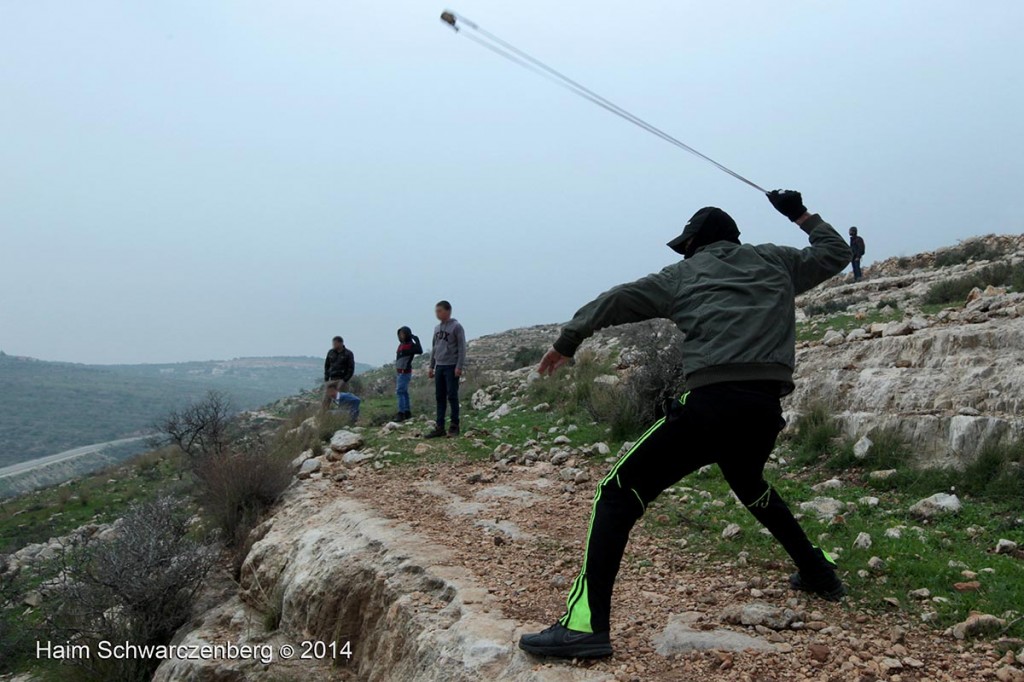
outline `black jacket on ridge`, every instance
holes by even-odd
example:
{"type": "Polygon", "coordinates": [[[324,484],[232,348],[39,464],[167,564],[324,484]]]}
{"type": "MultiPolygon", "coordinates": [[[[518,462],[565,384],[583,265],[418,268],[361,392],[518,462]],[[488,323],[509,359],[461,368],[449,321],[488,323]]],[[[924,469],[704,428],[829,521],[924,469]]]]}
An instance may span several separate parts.
{"type": "Polygon", "coordinates": [[[324,381],[338,380],[349,381],[354,374],[355,369],[354,354],[349,349],[343,348],[340,352],[332,348],[327,354],[325,361],[324,372],[324,381]]]}

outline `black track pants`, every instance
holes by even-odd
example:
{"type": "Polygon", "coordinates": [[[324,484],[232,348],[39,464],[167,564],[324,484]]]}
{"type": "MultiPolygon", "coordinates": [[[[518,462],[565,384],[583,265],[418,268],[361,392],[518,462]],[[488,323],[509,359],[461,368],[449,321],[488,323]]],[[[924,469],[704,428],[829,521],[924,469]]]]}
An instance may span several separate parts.
{"type": "Polygon", "coordinates": [[[701,387],[683,395],[672,415],[655,423],[611,469],[599,484],[594,499],[583,564],[567,598],[567,610],[559,621],[570,629],[587,632],[608,631],[612,588],[632,526],[662,491],[703,466],[716,463],[736,495],[781,544],[802,571],[820,570],[820,558],[783,500],[763,478],[763,469],[784,424],[777,385],[757,382],[734,382],[701,387]]]}

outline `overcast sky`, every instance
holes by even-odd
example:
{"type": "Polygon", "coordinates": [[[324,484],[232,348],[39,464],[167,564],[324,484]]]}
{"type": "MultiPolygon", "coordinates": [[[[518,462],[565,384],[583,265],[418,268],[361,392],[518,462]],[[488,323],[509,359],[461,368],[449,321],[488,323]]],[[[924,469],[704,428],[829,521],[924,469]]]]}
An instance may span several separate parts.
{"type": "MultiPolygon", "coordinates": [[[[444,5],[409,1],[181,0],[176,2],[0,0],[0,348],[9,353],[80,362],[161,362],[263,355],[323,354],[333,334],[343,334],[359,360],[379,364],[393,359],[396,327],[406,324],[428,338],[435,300],[448,297],[471,337],[524,325],[563,320],[608,286],[660,269],[675,257],[664,245],[702,205],[721,205],[738,220],[744,241],[803,245],[803,234],[774,212],[763,196],[713,168],[452,33],[437,18],[444,5]]],[[[807,205],[842,230],[858,224],[867,242],[868,260],[924,250],[975,234],[1024,231],[1024,87],[1024,4],[1017,0],[889,2],[562,2],[461,0],[451,7],[764,186],[801,189],[807,205]]]]}

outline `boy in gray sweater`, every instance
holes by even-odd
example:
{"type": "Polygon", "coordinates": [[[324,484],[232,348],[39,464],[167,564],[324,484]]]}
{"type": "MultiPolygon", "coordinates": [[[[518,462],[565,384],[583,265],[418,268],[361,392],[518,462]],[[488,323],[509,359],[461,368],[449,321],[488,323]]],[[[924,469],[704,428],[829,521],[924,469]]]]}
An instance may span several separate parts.
{"type": "Polygon", "coordinates": [[[452,306],[447,300],[441,300],[435,307],[436,316],[439,322],[434,331],[428,376],[435,380],[435,393],[437,408],[435,428],[425,436],[430,439],[445,436],[445,428],[446,407],[451,406],[451,418],[450,427],[447,433],[451,438],[460,434],[459,384],[463,371],[466,355],[466,337],[462,325],[452,317],[452,306]]]}

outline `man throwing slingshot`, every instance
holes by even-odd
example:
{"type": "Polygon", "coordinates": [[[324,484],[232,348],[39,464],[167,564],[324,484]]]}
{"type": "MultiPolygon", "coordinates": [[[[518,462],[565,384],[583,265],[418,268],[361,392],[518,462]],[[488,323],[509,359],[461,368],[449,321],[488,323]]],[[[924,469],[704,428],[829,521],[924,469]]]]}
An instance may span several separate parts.
{"type": "Polygon", "coordinates": [[[829,555],[813,546],[781,497],[763,478],[763,469],[784,423],[779,399],[794,389],[792,376],[795,362],[795,296],[840,273],[850,261],[851,251],[843,238],[818,215],[808,213],[798,192],[776,190],[767,195],[773,206],[807,233],[811,245],[802,250],[773,244],[741,245],[735,221],[721,209],[710,207],[699,210],[669,246],[685,259],[637,281],[612,288],[578,311],[540,363],[540,372],[550,374],[568,362],[583,341],[601,328],[656,318],[670,318],[685,335],[683,351],[687,390],[600,481],[594,500],[582,566],[568,594],[565,614],[551,628],[521,637],[519,646],[530,653],[569,658],[602,657],[612,653],[609,635],[612,589],[632,526],[664,489],[705,465],[716,464],[739,499],[788,552],[799,570],[790,577],[791,586],[837,602],[846,592],[829,555]]]}

